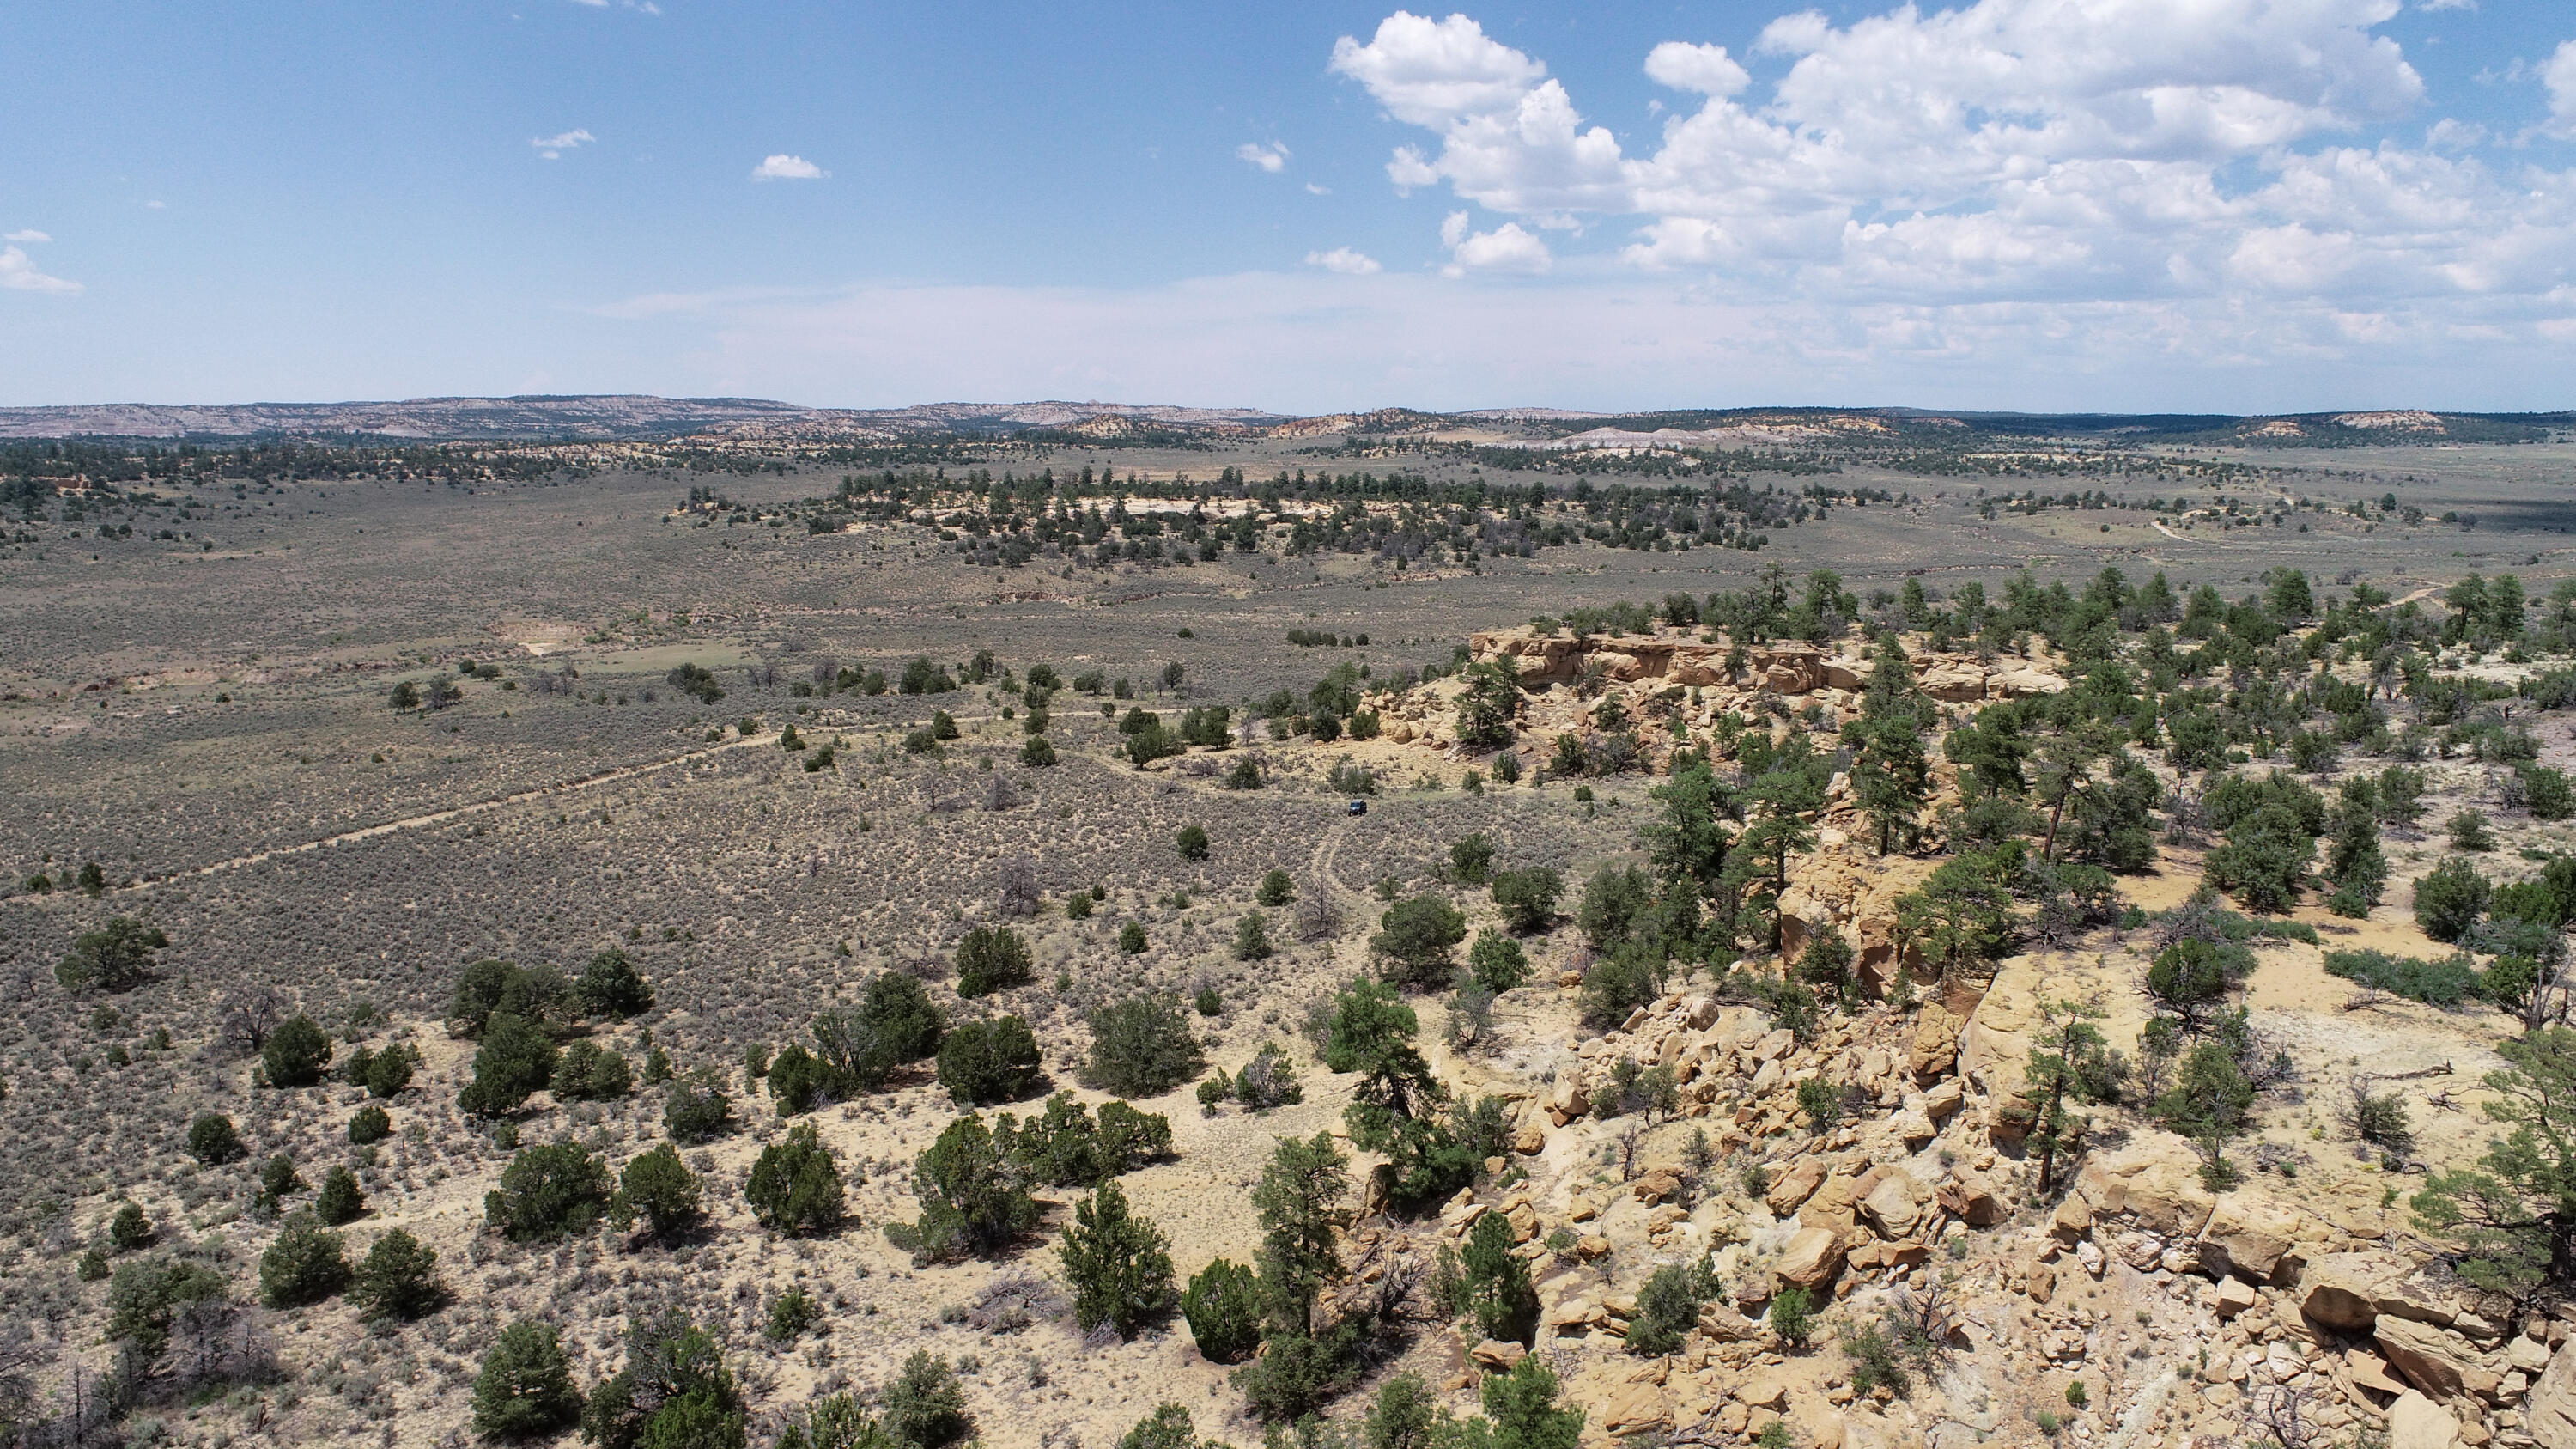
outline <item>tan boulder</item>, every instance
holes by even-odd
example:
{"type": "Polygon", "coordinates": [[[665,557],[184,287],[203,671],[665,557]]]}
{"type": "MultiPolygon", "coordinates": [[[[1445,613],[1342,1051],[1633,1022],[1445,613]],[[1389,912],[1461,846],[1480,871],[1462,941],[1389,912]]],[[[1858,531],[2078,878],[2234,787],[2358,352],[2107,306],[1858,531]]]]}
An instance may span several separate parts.
{"type": "Polygon", "coordinates": [[[1937,1002],[1930,1002],[1921,1007],[1909,1050],[1908,1067],[1917,1081],[1927,1083],[1948,1075],[1957,1061],[1964,1023],[1937,1002]]]}
{"type": "Polygon", "coordinates": [[[1861,1202],[1860,1208],[1874,1223],[1883,1237],[1900,1238],[1910,1234],[1922,1218],[1924,1204],[1932,1195],[1931,1191],[1900,1168],[1890,1168],[1882,1173],[1878,1182],[1861,1202]]]}
{"type": "Polygon", "coordinates": [[[2467,1339],[2450,1330],[2384,1313],[2374,1326],[2377,1345],[2393,1369],[2432,1396],[2446,1401],[2466,1392],[2490,1393],[2501,1383],[2500,1376],[2485,1366],[2482,1356],[2467,1339]]]}
{"type": "Polygon", "coordinates": [[[1766,688],[1776,693],[1793,695],[1810,693],[1824,684],[1823,655],[1814,646],[1794,641],[1785,641],[1748,650],[1748,661],[1755,675],[1766,688]]]}
{"type": "Polygon", "coordinates": [[[2453,1449],[2459,1442],[2458,1423],[2448,1410],[2419,1393],[2410,1390],[2399,1396],[2389,1411],[2387,1449],[2453,1449]]]}
{"type": "Polygon", "coordinates": [[[1964,1088],[1955,1077],[1937,1083],[1923,1094],[1923,1112],[1936,1125],[1944,1123],[1962,1107],[1965,1095],[1964,1088]]]}
{"type": "Polygon", "coordinates": [[[1512,1146],[1515,1153],[1524,1156],[1536,1156],[1544,1150],[1547,1140],[1546,1129],[1535,1116],[1520,1128],[1513,1140],[1512,1146]]]}
{"type": "Polygon", "coordinates": [[[1965,702],[1982,701],[1986,695],[1986,671],[1972,660],[1917,661],[1916,676],[1918,688],[1931,698],[1946,702],[1965,702]]]}
{"type": "Polygon", "coordinates": [[[2546,1368],[2527,1396],[2524,1407],[2526,1433],[2543,1449],[2576,1449],[2576,1337],[2569,1338],[2553,1353],[2546,1368]]]}
{"type": "Polygon", "coordinates": [[[2005,961],[1958,1035],[1957,1073],[1990,1097],[2000,1102],[2019,1090],[2045,981],[2037,964],[2025,956],[2005,961]]]}
{"type": "Polygon", "coordinates": [[[1989,1181],[1981,1175],[1971,1172],[1959,1174],[1941,1186],[1935,1197],[1941,1208],[1973,1227],[1988,1227],[2000,1221],[2004,1210],[1989,1181]]]}
{"type": "Polygon", "coordinates": [[[1760,1326],[1730,1306],[1719,1302],[1711,1302],[1702,1306],[1698,1319],[1698,1331],[1713,1341],[1722,1343],[1751,1341],[1759,1338],[1763,1331],[1760,1326]]]}
{"type": "Polygon", "coordinates": [[[1830,1229],[1810,1227],[1802,1230],[1791,1238],[1773,1272],[1783,1285],[1813,1289],[1830,1282],[1838,1273],[1843,1263],[1845,1252],[1842,1235],[1830,1229]]]}
{"type": "Polygon", "coordinates": [[[1787,1385],[1777,1374],[1765,1374],[1747,1380],[1733,1391],[1733,1397],[1748,1408],[1778,1410],[1787,1402],[1787,1385]]]}
{"type": "Polygon", "coordinates": [[[1866,689],[1874,669],[1873,664],[1869,661],[1828,658],[1821,663],[1821,676],[1824,687],[1857,692],[1866,689]]]}
{"type": "Polygon", "coordinates": [[[1678,1172],[1670,1168],[1662,1168],[1642,1175],[1630,1185],[1631,1196],[1638,1201],[1649,1205],[1673,1199],[1680,1192],[1681,1184],[1678,1172]]]}
{"type": "Polygon", "coordinates": [[[1848,1236],[1857,1223],[1859,1201],[1856,1181],[1848,1176],[1830,1175],[1799,1210],[1798,1221],[1806,1227],[1827,1229],[1848,1236]]]}
{"type": "Polygon", "coordinates": [[[1825,1177],[1825,1164],[1819,1159],[1810,1157],[1801,1160],[1773,1181],[1765,1195],[1766,1204],[1775,1216],[1785,1215],[1798,1209],[1821,1185],[1825,1177]]]}
{"type": "Polygon", "coordinates": [[[2221,1280],[2212,1299],[2212,1306],[2220,1319],[2231,1319],[2257,1305],[2260,1301],[2258,1291],[2252,1286],[2232,1276],[2221,1280]]]}
{"type": "Polygon", "coordinates": [[[2308,1317],[2325,1326],[2346,1331],[2368,1330],[2381,1316],[2394,1316],[2446,1327],[2452,1325],[2467,1306],[2465,1294],[2454,1285],[2437,1281],[2407,1259],[2384,1251],[2364,1250],[2322,1255],[2304,1269],[2299,1288],[2300,1307],[2308,1317]]]}
{"type": "Polygon", "coordinates": [[[1671,1407],[1662,1389],[1653,1383],[1629,1383],[1616,1388],[1602,1409],[1600,1422],[1604,1430],[1613,1437],[1625,1437],[1669,1429],[1672,1423],[1671,1407]]]}
{"type": "Polygon", "coordinates": [[[1511,1371],[1527,1353],[1526,1347],[1516,1342],[1487,1339],[1478,1343],[1470,1352],[1470,1357],[1480,1366],[1490,1372],[1502,1373],[1511,1371]]]}
{"type": "Polygon", "coordinates": [[[1591,1104],[1589,1094],[1578,1072],[1569,1071],[1560,1076],[1548,1102],[1548,1111],[1566,1119],[1581,1117],[1589,1110],[1591,1104]]]}
{"type": "Polygon", "coordinates": [[[2198,1180],[2199,1162],[2184,1142],[2164,1134],[2147,1134],[2144,1139],[2120,1151],[2091,1154],[2080,1171],[2072,1192],[2085,1200],[2097,1220],[2103,1217],[2128,1218],[2137,1226],[2168,1237],[2193,1235],[2209,1218],[2215,1201],[2198,1180]]]}
{"type": "Polygon", "coordinates": [[[2202,1233],[2201,1262],[2210,1271],[2229,1272],[2255,1283],[2273,1283],[2302,1238],[2304,1215],[2266,1195],[2238,1191],[2221,1198],[2202,1233]]]}
{"type": "Polygon", "coordinates": [[[1985,681],[1987,694],[1999,698],[2019,698],[2057,694],[2068,688],[2068,682],[2062,677],[2028,666],[1998,671],[1988,675],[1985,681]]]}

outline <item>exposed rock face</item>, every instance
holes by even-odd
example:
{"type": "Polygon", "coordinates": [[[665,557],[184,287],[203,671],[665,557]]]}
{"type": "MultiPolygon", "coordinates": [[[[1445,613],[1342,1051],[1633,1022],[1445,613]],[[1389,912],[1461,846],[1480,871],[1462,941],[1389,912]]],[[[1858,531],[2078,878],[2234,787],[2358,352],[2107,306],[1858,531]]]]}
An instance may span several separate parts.
{"type": "MultiPolygon", "coordinates": [[[[1611,681],[1624,684],[1653,683],[1705,688],[1730,687],[1795,696],[1826,690],[1857,692],[1868,686],[1874,669],[1870,661],[1837,658],[1810,644],[1793,640],[1746,646],[1741,673],[1729,674],[1725,662],[1734,651],[1731,642],[1708,643],[1697,633],[1574,637],[1569,635],[1536,636],[1524,629],[1473,634],[1469,645],[1476,661],[1509,663],[1526,689],[1576,680],[1593,664],[1611,681]]],[[[2058,693],[2068,687],[2067,681],[2036,663],[2017,660],[1992,669],[1973,656],[1920,654],[1911,659],[1918,685],[1929,697],[1946,702],[1971,702],[2058,693]]]]}
{"type": "Polygon", "coordinates": [[[1673,1421],[1671,1408],[1661,1387],[1650,1382],[1624,1384],[1614,1393],[1601,1411],[1601,1427],[1613,1437],[1624,1437],[1668,1429],[1673,1421]]]}
{"type": "Polygon", "coordinates": [[[1831,1281],[1842,1267],[1845,1255],[1842,1234],[1828,1228],[1807,1227],[1791,1239],[1774,1270],[1782,1285],[1813,1289],[1831,1281]]]}
{"type": "Polygon", "coordinates": [[[2389,1412],[2388,1449],[2452,1449],[2458,1442],[2458,1424],[2449,1412],[2420,1393],[2409,1391],[2396,1400],[2389,1412]]]}
{"type": "Polygon", "coordinates": [[[2541,1449],[2576,1449],[2576,1338],[2571,1338],[2556,1350],[2536,1385],[2532,1388],[2525,1406],[2526,1430],[2541,1449]]]}
{"type": "Polygon", "coordinates": [[[2410,1319],[2442,1327],[2452,1326],[2466,1306],[2463,1294],[2455,1287],[2434,1280],[2408,1260],[2382,1251],[2357,1251],[2321,1256],[2306,1269],[2301,1281],[2300,1309],[2319,1324],[2347,1332],[2368,1331],[2382,1315],[2410,1319]]]}
{"type": "Polygon", "coordinates": [[[1918,1081],[1928,1083],[1947,1075],[1957,1061],[1964,1023],[1936,1001],[1921,1007],[1909,1054],[1909,1069],[1918,1081]]]}
{"type": "Polygon", "coordinates": [[[2399,1374],[2437,1399],[2448,1401],[2465,1392],[2492,1393],[2501,1382],[2500,1376],[2485,1366],[2482,1355],[2463,1336],[2443,1328],[2392,1315],[2382,1315],[2377,1322],[2375,1338],[2384,1356],[2399,1374]]]}

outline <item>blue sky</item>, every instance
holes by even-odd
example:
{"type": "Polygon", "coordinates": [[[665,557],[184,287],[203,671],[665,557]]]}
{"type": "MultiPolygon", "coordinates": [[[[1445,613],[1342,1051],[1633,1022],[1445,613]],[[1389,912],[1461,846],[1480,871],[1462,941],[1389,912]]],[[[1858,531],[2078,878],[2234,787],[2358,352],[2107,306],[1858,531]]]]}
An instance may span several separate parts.
{"type": "Polygon", "coordinates": [[[0,10],[13,135],[0,174],[0,403],[293,400],[526,391],[737,393],[847,406],[1065,396],[1279,408],[1549,404],[1594,408],[1816,402],[2085,408],[2574,407],[2576,338],[2576,12],[2537,0],[1993,0],[1912,12],[1879,5],[1491,6],[1408,15],[1385,6],[947,6],[426,1],[406,4],[35,3],[0,10]]]}

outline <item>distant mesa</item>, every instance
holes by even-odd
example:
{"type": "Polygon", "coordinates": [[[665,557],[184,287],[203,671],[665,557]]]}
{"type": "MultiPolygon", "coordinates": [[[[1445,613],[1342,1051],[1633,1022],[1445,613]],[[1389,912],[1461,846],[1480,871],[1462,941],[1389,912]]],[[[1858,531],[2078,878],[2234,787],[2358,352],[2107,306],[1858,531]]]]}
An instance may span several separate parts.
{"type": "Polygon", "coordinates": [[[1249,407],[1199,407],[1058,400],[1006,403],[938,403],[886,409],[821,408],[757,398],[667,398],[645,395],[531,395],[506,397],[438,397],[372,402],[187,405],[119,404],[0,408],[0,439],[112,438],[223,443],[270,436],[340,441],[545,443],[685,440],[720,447],[1022,438],[1071,444],[1146,447],[1199,438],[1448,436],[1490,446],[1559,450],[1707,450],[1888,442],[1959,432],[2211,446],[2355,446],[2440,440],[2456,443],[2538,442],[2576,426],[2576,414],[2471,414],[2392,409],[2268,416],[1931,412],[1903,407],[1682,409],[1614,414],[1536,407],[1435,412],[1397,406],[1296,417],[1249,407]]]}

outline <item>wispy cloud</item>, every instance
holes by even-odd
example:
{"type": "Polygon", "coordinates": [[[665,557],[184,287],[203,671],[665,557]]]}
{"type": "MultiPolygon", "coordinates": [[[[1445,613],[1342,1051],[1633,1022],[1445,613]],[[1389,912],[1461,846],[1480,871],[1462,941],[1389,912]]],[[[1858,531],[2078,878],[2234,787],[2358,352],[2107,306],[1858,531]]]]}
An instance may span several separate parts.
{"type": "Polygon", "coordinates": [[[1275,174],[1282,171],[1291,153],[1285,145],[1277,142],[1265,143],[1247,142],[1237,148],[1235,153],[1239,159],[1267,173],[1275,174]]]}
{"type": "Polygon", "coordinates": [[[0,246],[0,289],[59,294],[79,293],[84,289],[79,282],[51,276],[38,271],[29,255],[18,245],[0,246]]]}
{"type": "Polygon", "coordinates": [[[570,129],[550,137],[532,138],[530,143],[541,159],[552,160],[559,159],[563,153],[595,141],[596,137],[585,129],[570,129]]]}
{"type": "Polygon", "coordinates": [[[50,235],[39,230],[24,229],[4,234],[0,239],[13,243],[45,243],[54,240],[50,235]]]}
{"type": "Polygon", "coordinates": [[[751,179],[757,181],[788,180],[818,180],[828,177],[828,172],[799,156],[781,153],[769,155],[751,172],[751,179]]]}
{"type": "Polygon", "coordinates": [[[1305,264],[1343,275],[1367,275],[1379,272],[1382,268],[1376,259],[1348,247],[1338,247],[1329,251],[1310,251],[1304,258],[1305,264]]]}

